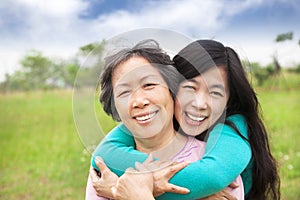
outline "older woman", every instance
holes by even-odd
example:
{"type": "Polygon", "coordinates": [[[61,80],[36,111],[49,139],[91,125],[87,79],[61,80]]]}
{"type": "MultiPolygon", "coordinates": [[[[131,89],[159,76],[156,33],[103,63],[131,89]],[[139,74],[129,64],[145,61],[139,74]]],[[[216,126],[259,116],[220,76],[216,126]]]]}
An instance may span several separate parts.
{"type": "MultiPolygon", "coordinates": [[[[174,105],[172,97],[177,93],[178,83],[179,78],[177,70],[173,67],[169,56],[161,51],[157,43],[153,41],[147,41],[129,49],[125,49],[110,57],[106,61],[105,70],[101,77],[101,95],[100,100],[106,112],[111,115],[116,120],[120,120],[125,124],[117,127],[117,131],[121,131],[126,134],[133,134],[133,138],[135,143],[135,149],[146,154],[152,153],[157,158],[161,160],[169,160],[181,162],[188,161],[193,162],[199,160],[204,152],[205,147],[205,143],[198,140],[193,137],[178,133],[173,126],[174,105]]],[[[220,107],[212,110],[212,115],[211,119],[218,119],[222,114],[227,101],[225,88],[226,80],[221,80],[217,83],[224,87],[224,98],[219,98],[220,107]]],[[[240,187],[231,192],[239,199],[243,199],[243,185],[240,177],[237,177],[240,187]]],[[[87,200],[94,196],[90,188],[92,182],[89,178],[87,189],[87,200]]],[[[126,153],[117,156],[123,157],[126,163],[126,156],[131,153],[126,153]]],[[[110,198],[116,197],[109,193],[105,194],[100,194],[110,198]]],[[[151,194],[152,198],[152,191],[148,189],[146,193],[142,193],[142,195],[151,194]]],[[[212,72],[210,78],[214,78],[216,73],[212,72]]],[[[141,186],[138,187],[140,194],[141,186]]],[[[213,88],[217,92],[218,88],[213,88]]],[[[128,193],[124,193],[123,198],[128,193]]],[[[179,165],[184,167],[184,164],[179,165]]],[[[111,187],[115,186],[112,183],[111,187]]]]}

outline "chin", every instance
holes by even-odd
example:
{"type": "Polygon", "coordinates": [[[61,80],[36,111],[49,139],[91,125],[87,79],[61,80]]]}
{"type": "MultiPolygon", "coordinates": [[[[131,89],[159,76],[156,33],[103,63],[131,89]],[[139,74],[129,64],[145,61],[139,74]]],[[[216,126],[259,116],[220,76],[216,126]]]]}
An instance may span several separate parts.
{"type": "Polygon", "coordinates": [[[195,129],[189,128],[184,130],[183,128],[184,133],[185,133],[190,136],[194,136],[193,137],[198,135],[200,131],[198,130],[200,129],[193,128],[195,129]]]}

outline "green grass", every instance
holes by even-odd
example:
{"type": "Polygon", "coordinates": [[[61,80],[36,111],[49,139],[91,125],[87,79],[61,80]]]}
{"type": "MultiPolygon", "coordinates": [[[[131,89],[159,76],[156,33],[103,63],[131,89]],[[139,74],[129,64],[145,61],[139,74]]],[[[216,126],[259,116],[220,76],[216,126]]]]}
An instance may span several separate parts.
{"type": "Polygon", "coordinates": [[[279,163],[282,184],[281,185],[281,190],[283,195],[283,199],[289,200],[292,199],[300,199],[300,194],[299,190],[300,186],[300,148],[299,144],[300,138],[300,125],[299,121],[300,109],[300,90],[291,90],[289,91],[265,92],[259,95],[259,98],[261,102],[264,114],[265,123],[269,132],[272,150],[279,163]]]}
{"type": "Polygon", "coordinates": [[[0,199],[84,199],[84,181],[87,177],[89,162],[88,163],[89,156],[85,152],[76,133],[72,116],[71,92],[36,92],[34,93],[22,93],[5,96],[0,96],[0,107],[1,113],[0,124],[1,128],[0,141],[1,150],[0,165],[0,199]]]}
{"type": "MultiPolygon", "coordinates": [[[[0,158],[0,199],[84,199],[86,179],[88,174],[90,154],[86,151],[77,134],[73,120],[72,105],[72,91],[49,91],[47,92],[35,92],[0,95],[0,145],[1,149],[0,158]]],[[[283,88],[284,85],[274,89],[266,86],[257,90],[264,114],[264,119],[270,134],[271,146],[275,156],[279,161],[282,184],[282,199],[300,199],[300,150],[299,144],[300,138],[299,132],[300,128],[297,118],[300,114],[300,75],[285,74],[286,80],[290,83],[289,90],[283,88]]],[[[109,130],[113,124],[110,119],[109,121],[105,131],[109,130]]],[[[97,115],[102,119],[102,112],[98,111],[97,115]]]]}

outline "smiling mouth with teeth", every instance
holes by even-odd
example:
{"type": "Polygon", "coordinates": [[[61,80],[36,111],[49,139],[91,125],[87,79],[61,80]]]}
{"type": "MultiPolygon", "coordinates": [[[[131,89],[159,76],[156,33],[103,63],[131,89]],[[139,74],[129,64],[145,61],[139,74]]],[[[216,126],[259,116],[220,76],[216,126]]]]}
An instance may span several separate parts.
{"type": "Polygon", "coordinates": [[[186,112],[187,113],[185,113],[188,118],[194,121],[199,122],[200,122],[206,119],[206,117],[204,116],[195,116],[190,114],[186,112]]]}
{"type": "Polygon", "coordinates": [[[157,110],[156,112],[150,113],[147,115],[134,117],[134,119],[136,119],[138,121],[142,122],[152,119],[158,112],[157,110]]]}

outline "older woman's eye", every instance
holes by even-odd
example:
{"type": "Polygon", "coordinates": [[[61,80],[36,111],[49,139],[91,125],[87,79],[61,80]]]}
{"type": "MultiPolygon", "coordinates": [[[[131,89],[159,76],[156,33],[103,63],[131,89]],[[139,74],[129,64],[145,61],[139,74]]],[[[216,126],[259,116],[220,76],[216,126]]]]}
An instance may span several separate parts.
{"type": "Polygon", "coordinates": [[[146,89],[151,89],[155,87],[155,86],[159,84],[157,83],[147,83],[145,84],[144,84],[143,88],[146,89]]]}
{"type": "Polygon", "coordinates": [[[130,91],[121,91],[123,92],[119,92],[117,95],[117,97],[122,97],[128,95],[130,91]]]}

